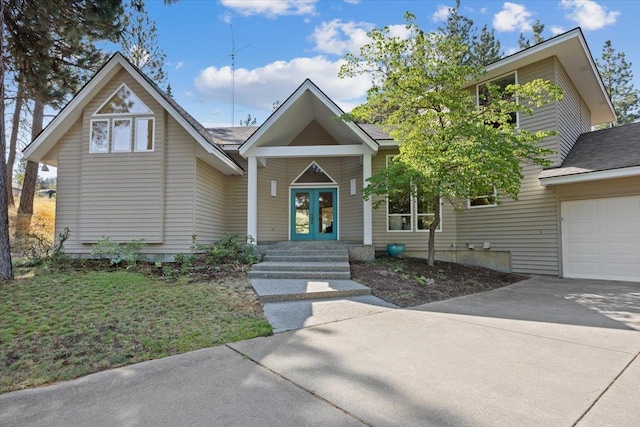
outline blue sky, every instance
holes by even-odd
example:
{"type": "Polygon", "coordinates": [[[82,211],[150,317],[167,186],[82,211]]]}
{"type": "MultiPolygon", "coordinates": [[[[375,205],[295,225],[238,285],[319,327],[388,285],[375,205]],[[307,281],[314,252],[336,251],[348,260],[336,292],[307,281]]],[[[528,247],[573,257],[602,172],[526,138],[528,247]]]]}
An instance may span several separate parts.
{"type": "MultiPolygon", "coordinates": [[[[168,7],[158,0],[147,0],[149,15],[157,23],[160,45],[167,55],[166,66],[175,99],[205,126],[223,126],[236,125],[249,114],[257,118],[259,124],[267,118],[275,101],[283,101],[307,77],[313,81],[346,111],[362,102],[369,83],[366,77],[342,80],[337,75],[342,58],[346,52],[357,52],[359,47],[367,41],[366,32],[373,27],[391,26],[401,34],[403,27],[403,13],[408,10],[417,16],[417,22],[424,30],[437,30],[455,1],[328,0],[312,1],[278,0],[183,0],[168,7]],[[232,26],[235,37],[235,90],[232,92],[232,26]],[[235,108],[232,114],[232,99],[235,99],[235,108]]],[[[531,25],[538,19],[546,25],[543,35],[546,39],[577,26],[582,27],[594,58],[600,58],[604,40],[611,40],[614,48],[626,53],[628,62],[632,62],[636,87],[640,87],[640,47],[635,32],[640,16],[640,1],[621,1],[553,0],[519,1],[461,0],[461,13],[472,19],[478,28],[485,24],[494,29],[505,54],[516,52],[520,31],[531,37],[531,25]]]]}

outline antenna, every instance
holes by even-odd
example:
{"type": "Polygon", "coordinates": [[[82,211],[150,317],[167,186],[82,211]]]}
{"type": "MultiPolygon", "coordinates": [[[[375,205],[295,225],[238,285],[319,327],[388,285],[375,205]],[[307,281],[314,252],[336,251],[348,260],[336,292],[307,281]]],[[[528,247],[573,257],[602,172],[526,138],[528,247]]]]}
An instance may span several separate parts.
{"type": "Polygon", "coordinates": [[[236,51],[235,41],[235,37],[232,23],[229,23],[231,31],[231,41],[232,47],[230,56],[231,58],[232,82],[232,126],[236,127],[235,126],[235,66],[235,62],[237,52],[244,50],[251,45],[246,45],[240,49],[236,51]]]}

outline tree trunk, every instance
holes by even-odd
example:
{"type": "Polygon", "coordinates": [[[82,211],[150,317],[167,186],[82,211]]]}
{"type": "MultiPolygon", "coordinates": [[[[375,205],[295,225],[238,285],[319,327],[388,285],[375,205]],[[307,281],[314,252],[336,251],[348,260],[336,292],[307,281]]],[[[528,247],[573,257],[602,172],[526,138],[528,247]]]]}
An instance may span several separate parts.
{"type": "MultiPolygon", "coordinates": [[[[38,162],[28,161],[26,167],[25,174],[15,226],[15,237],[23,237],[29,233],[33,214],[33,205],[38,173],[38,162]]],[[[44,103],[36,99],[34,105],[31,138],[32,140],[36,138],[43,128],[44,110],[44,103]]]]}
{"type": "Polygon", "coordinates": [[[5,2],[2,0],[0,8],[0,59],[0,91],[0,116],[0,281],[8,280],[13,278],[12,263],[10,249],[8,212],[7,198],[6,165],[6,148],[4,116],[4,101],[5,97],[4,86],[4,74],[5,62],[3,58],[5,57],[4,42],[4,12],[5,2]]]}
{"type": "Polygon", "coordinates": [[[12,129],[10,137],[9,153],[6,166],[7,170],[7,188],[8,206],[14,207],[15,203],[12,190],[13,184],[13,170],[15,162],[17,146],[17,142],[20,124],[20,118],[23,102],[23,90],[21,78],[19,76],[15,104],[14,113],[12,121],[12,129]]]}
{"type": "Polygon", "coordinates": [[[439,198],[435,198],[433,202],[433,206],[435,207],[434,214],[434,220],[429,226],[428,251],[428,265],[434,268],[435,264],[435,238],[436,230],[440,223],[440,202],[439,198]]]}

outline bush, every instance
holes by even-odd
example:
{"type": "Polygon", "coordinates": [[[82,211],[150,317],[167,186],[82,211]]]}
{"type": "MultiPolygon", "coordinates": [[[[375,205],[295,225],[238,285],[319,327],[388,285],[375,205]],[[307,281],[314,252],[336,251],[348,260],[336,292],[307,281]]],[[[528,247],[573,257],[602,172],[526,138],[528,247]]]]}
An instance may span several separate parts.
{"type": "Polygon", "coordinates": [[[254,240],[250,237],[248,243],[240,243],[237,235],[225,235],[221,240],[211,245],[205,252],[205,257],[207,264],[213,265],[224,264],[247,264],[251,265],[260,261],[261,257],[256,251],[255,245],[253,244],[254,240]]]}
{"type": "Polygon", "coordinates": [[[126,262],[127,266],[135,266],[137,262],[143,260],[144,257],[141,253],[145,246],[144,239],[134,240],[120,244],[112,240],[106,236],[102,236],[103,238],[92,247],[92,254],[100,257],[109,259],[111,265],[120,265],[124,262],[126,262]]]}

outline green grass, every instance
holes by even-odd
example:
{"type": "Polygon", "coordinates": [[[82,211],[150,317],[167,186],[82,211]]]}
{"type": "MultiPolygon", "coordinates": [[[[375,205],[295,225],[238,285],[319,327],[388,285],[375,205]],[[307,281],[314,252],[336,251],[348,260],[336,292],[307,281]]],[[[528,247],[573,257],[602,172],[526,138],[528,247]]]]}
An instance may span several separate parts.
{"type": "Polygon", "coordinates": [[[0,285],[0,393],[73,378],[106,369],[216,345],[271,334],[271,328],[245,277],[235,275],[219,282],[184,277],[170,283],[154,276],[125,270],[105,271],[37,268],[33,269],[18,269],[15,280],[0,285]]]}

